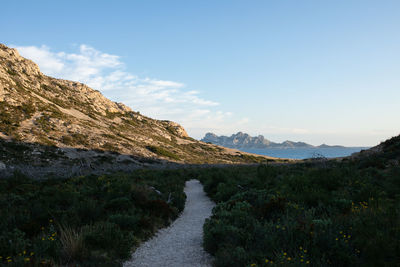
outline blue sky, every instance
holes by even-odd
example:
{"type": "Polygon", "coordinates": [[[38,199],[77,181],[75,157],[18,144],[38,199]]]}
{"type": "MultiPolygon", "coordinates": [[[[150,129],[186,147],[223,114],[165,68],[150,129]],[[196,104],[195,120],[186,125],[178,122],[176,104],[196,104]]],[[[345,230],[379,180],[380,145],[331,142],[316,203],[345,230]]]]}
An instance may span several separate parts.
{"type": "Polygon", "coordinates": [[[364,0],[312,1],[289,0],[281,1],[79,1],[15,1],[2,2],[0,42],[18,48],[21,54],[36,61],[47,75],[82,81],[99,90],[113,100],[126,103],[143,114],[160,119],[169,119],[181,123],[194,138],[201,138],[207,131],[228,135],[242,130],[254,135],[261,134],[273,141],[293,140],[317,144],[325,143],[358,146],[370,146],[400,133],[400,15],[400,1],[372,1],[364,0]]]}

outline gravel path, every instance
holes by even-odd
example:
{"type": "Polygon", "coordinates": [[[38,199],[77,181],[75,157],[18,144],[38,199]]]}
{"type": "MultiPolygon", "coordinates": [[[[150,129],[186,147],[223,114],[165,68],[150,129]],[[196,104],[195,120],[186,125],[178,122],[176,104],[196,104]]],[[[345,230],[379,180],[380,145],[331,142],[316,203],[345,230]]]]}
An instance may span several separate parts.
{"type": "Polygon", "coordinates": [[[211,256],[203,250],[202,244],[203,236],[203,226],[205,219],[211,216],[211,211],[215,204],[205,195],[202,184],[197,180],[191,180],[186,182],[185,191],[187,197],[184,210],[180,217],[173,222],[169,227],[161,230],[157,233],[155,237],[141,245],[135,252],[130,261],[124,263],[124,267],[140,266],[159,267],[170,267],[168,266],[178,267],[182,266],[184,267],[211,266],[211,256]]]}

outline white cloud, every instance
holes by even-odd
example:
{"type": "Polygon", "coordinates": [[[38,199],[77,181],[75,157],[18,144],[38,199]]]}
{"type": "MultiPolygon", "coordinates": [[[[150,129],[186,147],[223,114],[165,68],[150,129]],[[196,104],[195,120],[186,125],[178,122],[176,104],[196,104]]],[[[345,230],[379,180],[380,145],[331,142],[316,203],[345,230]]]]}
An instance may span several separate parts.
{"type": "Polygon", "coordinates": [[[104,53],[84,44],[79,46],[79,51],[75,53],[59,52],[53,52],[48,46],[15,46],[21,55],[32,60],[38,64],[44,74],[59,78],[82,82],[101,92],[112,100],[125,103],[133,109],[154,118],[174,120],[182,124],[189,132],[197,137],[201,136],[207,131],[228,127],[228,119],[232,120],[232,113],[215,110],[219,103],[200,97],[200,92],[196,90],[186,90],[186,85],[180,82],[143,77],[127,72],[125,66],[119,56],[104,53]],[[201,131],[195,129],[202,129],[201,131]]]}
{"type": "Polygon", "coordinates": [[[152,80],[148,78],[145,80],[147,81],[151,84],[156,85],[154,86],[171,87],[180,88],[184,87],[184,84],[176,82],[170,81],[156,80],[152,80]]]}
{"type": "Polygon", "coordinates": [[[217,102],[202,97],[200,92],[186,87],[185,83],[148,77],[141,77],[129,72],[119,56],[105,53],[87,45],[76,46],[77,51],[73,53],[61,52],[55,52],[43,44],[42,46],[15,46],[21,55],[36,62],[45,74],[54,77],[82,82],[99,91],[112,100],[125,103],[133,109],[153,118],[172,120],[182,124],[191,136],[201,138],[205,133],[210,131],[219,134],[230,135],[239,131],[247,132],[253,135],[263,134],[266,138],[276,141],[282,141],[286,139],[307,141],[314,140],[315,144],[326,143],[343,143],[339,140],[351,140],[353,145],[359,143],[369,143],[377,137],[382,135],[382,140],[389,136],[399,134],[391,129],[378,129],[354,133],[350,132],[340,132],[316,127],[308,129],[291,127],[269,118],[261,116],[251,115],[252,120],[246,117],[239,118],[238,115],[223,110],[217,102]],[[348,139],[349,135],[354,136],[354,140],[348,139]],[[359,136],[364,136],[364,140],[358,140],[359,136]],[[329,140],[334,140],[328,142],[326,136],[331,136],[329,140]]]}
{"type": "Polygon", "coordinates": [[[16,47],[22,56],[23,56],[32,60],[39,65],[44,73],[61,72],[65,66],[63,62],[61,61],[59,57],[54,56],[54,53],[50,52],[49,48],[48,47],[43,45],[44,46],[39,47],[31,46],[20,47],[16,47]]]}

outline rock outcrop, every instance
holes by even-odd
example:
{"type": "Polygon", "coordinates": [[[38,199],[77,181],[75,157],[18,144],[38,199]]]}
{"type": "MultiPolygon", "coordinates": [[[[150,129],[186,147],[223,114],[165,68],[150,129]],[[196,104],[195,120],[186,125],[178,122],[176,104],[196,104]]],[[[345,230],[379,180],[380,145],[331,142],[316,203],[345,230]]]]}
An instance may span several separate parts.
{"type": "Polygon", "coordinates": [[[185,129],[179,124],[175,122],[164,120],[165,121],[161,121],[166,124],[166,128],[171,132],[176,135],[183,138],[189,137],[185,129]]]}

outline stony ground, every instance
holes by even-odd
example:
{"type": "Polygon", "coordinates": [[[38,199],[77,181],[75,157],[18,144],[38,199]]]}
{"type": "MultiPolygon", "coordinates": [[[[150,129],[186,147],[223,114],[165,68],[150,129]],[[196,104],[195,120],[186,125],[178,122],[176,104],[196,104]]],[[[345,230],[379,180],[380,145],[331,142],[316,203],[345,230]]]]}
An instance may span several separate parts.
{"type": "Polygon", "coordinates": [[[211,216],[211,212],[214,204],[206,195],[203,190],[203,187],[198,180],[191,180],[186,183],[185,191],[187,198],[185,208],[180,217],[172,224],[167,228],[160,230],[155,237],[140,246],[133,255],[131,260],[124,264],[125,267],[140,266],[162,267],[175,266],[211,266],[212,257],[204,251],[202,246],[203,234],[203,226],[205,219],[211,216]]]}

